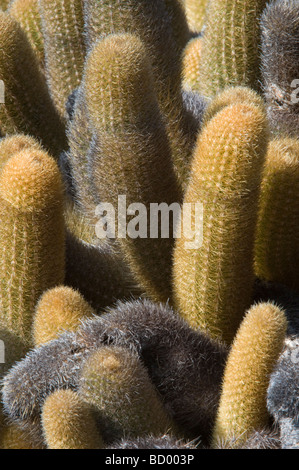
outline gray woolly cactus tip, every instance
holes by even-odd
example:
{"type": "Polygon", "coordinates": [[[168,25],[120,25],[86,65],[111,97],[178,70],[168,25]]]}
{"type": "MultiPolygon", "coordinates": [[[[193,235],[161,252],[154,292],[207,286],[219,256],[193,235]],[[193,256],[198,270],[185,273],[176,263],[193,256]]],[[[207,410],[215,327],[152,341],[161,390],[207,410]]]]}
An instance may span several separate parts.
{"type": "Polygon", "coordinates": [[[280,430],[281,445],[283,449],[299,449],[299,356],[299,336],[286,339],[285,349],[278,362],[274,371],[271,376],[267,396],[267,406],[270,413],[279,424],[280,430]]]}
{"type": "Polygon", "coordinates": [[[290,418],[295,420],[299,418],[299,344],[299,336],[291,338],[287,338],[285,344],[285,349],[278,362],[273,373],[271,375],[267,396],[267,406],[270,413],[278,422],[284,418],[290,418]]]}
{"type": "Polygon", "coordinates": [[[262,60],[262,70],[264,91],[268,107],[268,115],[271,126],[274,133],[283,132],[297,136],[299,129],[299,116],[298,81],[299,77],[298,73],[299,65],[299,4],[298,0],[277,0],[268,4],[261,19],[262,41],[261,40],[262,60]]]}
{"type": "Polygon", "coordinates": [[[146,299],[128,302],[119,302],[116,306],[100,317],[85,321],[76,333],[67,333],[28,354],[25,359],[12,368],[4,379],[3,394],[3,401],[6,413],[14,420],[23,424],[29,424],[38,418],[43,402],[48,395],[57,389],[66,388],[78,389],[80,370],[85,361],[94,350],[109,345],[124,347],[137,352],[148,372],[151,380],[161,395],[164,405],[178,425],[187,432],[187,438],[193,439],[200,436],[204,441],[209,439],[219,400],[222,376],[227,355],[227,348],[198,331],[193,330],[167,305],[153,303],[146,299]]]}

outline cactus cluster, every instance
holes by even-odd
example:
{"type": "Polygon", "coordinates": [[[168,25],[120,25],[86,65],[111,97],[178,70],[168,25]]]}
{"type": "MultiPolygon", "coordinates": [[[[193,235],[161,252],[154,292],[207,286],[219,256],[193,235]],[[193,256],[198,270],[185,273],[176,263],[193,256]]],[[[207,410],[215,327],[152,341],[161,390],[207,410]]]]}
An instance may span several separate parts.
{"type": "Polygon", "coordinates": [[[247,449],[299,448],[299,353],[299,283],[298,279],[299,167],[299,0],[19,0],[18,0],[0,1],[0,238],[0,448],[7,449],[247,449]]]}

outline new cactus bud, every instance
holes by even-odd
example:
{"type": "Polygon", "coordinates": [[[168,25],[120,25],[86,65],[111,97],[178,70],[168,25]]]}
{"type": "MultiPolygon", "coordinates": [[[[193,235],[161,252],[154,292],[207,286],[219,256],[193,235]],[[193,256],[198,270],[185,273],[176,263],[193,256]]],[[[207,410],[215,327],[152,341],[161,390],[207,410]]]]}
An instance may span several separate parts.
{"type": "Polygon", "coordinates": [[[10,3],[8,12],[10,16],[14,17],[19,23],[25,32],[29,40],[31,45],[37,56],[40,67],[44,72],[45,64],[45,59],[44,40],[42,32],[42,28],[41,19],[39,11],[39,0],[15,0],[10,3]]]}
{"type": "Polygon", "coordinates": [[[268,4],[261,21],[262,35],[261,47],[262,51],[261,60],[264,92],[268,107],[268,116],[271,129],[275,135],[284,133],[298,138],[299,130],[299,18],[299,5],[297,0],[277,0],[268,4]]]}
{"type": "Polygon", "coordinates": [[[268,135],[265,115],[260,108],[250,104],[237,104],[226,107],[210,120],[199,135],[198,142],[194,152],[194,158],[188,188],[185,195],[181,219],[183,227],[182,236],[177,239],[174,255],[174,289],[175,305],[180,313],[192,327],[202,329],[215,338],[231,343],[245,311],[250,305],[254,280],[253,261],[254,236],[257,217],[261,172],[264,162],[268,135]],[[186,234],[184,218],[189,228],[186,234]],[[194,206],[199,203],[203,206],[194,206]]]}
{"type": "Polygon", "coordinates": [[[188,24],[191,31],[195,33],[200,33],[204,24],[206,15],[206,11],[209,1],[210,0],[184,0],[186,15],[188,24]]]}
{"type": "Polygon", "coordinates": [[[38,141],[31,137],[26,135],[20,134],[14,134],[14,135],[6,137],[0,140],[0,172],[10,158],[14,155],[22,151],[22,150],[29,149],[33,148],[37,150],[41,150],[42,149],[38,141]]]}
{"type": "Polygon", "coordinates": [[[298,269],[299,255],[299,236],[297,228],[299,221],[299,205],[296,200],[299,189],[299,140],[294,138],[281,138],[270,141],[263,175],[261,189],[259,213],[255,244],[255,273],[259,278],[269,281],[278,282],[296,290],[299,289],[298,269]]]}
{"type": "Polygon", "coordinates": [[[268,0],[211,0],[207,9],[206,26],[203,39],[200,66],[200,79],[198,83],[200,93],[207,97],[213,97],[220,91],[228,86],[248,86],[260,92],[260,54],[259,47],[261,35],[259,20],[268,0]]]}
{"type": "Polygon", "coordinates": [[[108,441],[118,439],[124,436],[131,437],[143,436],[150,434],[157,436],[170,431],[173,425],[164,408],[156,390],[152,384],[144,367],[136,354],[126,349],[117,347],[104,347],[95,352],[88,358],[83,367],[78,393],[85,401],[96,408],[99,412],[99,419],[104,439],[108,441]]]}
{"type": "Polygon", "coordinates": [[[157,213],[164,207],[171,207],[174,211],[178,209],[182,196],[174,171],[167,137],[155,94],[151,66],[145,49],[138,37],[128,34],[112,35],[97,43],[89,56],[85,71],[86,98],[89,116],[96,132],[91,167],[93,181],[101,201],[112,204],[116,217],[110,212],[109,224],[116,223],[116,233],[107,233],[110,238],[117,238],[127,260],[139,283],[154,299],[167,301],[171,296],[171,273],[174,221],[169,216],[169,225],[163,235],[159,232],[164,229],[157,219],[156,233],[152,233],[155,223],[151,220],[152,204],[156,207],[157,213]],[[136,218],[130,218],[122,217],[120,209],[120,198],[126,198],[125,205],[132,210],[139,211],[138,222],[136,218]]]}
{"type": "Polygon", "coordinates": [[[48,449],[99,449],[103,448],[103,443],[97,427],[93,408],[83,401],[81,399],[78,394],[70,390],[59,390],[50,395],[45,401],[42,412],[42,422],[45,439],[48,449]]]}
{"type": "Polygon", "coordinates": [[[238,103],[241,104],[247,103],[260,107],[261,110],[265,112],[265,103],[262,97],[255,91],[248,87],[238,86],[224,88],[223,92],[218,93],[215,98],[211,101],[206,108],[203,118],[203,125],[207,124],[217,113],[227,106],[233,105],[238,103]]]}
{"type": "Polygon", "coordinates": [[[33,338],[35,346],[39,346],[57,337],[65,331],[76,331],[84,318],[90,317],[95,313],[79,292],[67,286],[59,286],[45,292],[40,299],[36,307],[33,326],[33,338]]]}
{"type": "Polygon", "coordinates": [[[10,331],[15,333],[31,344],[31,329],[35,305],[44,290],[62,283],[64,278],[65,252],[65,232],[63,216],[63,189],[60,174],[56,163],[46,152],[32,148],[16,154],[9,160],[2,170],[0,178],[0,227],[1,273],[0,296],[1,314],[0,323],[10,331]]]}
{"type": "Polygon", "coordinates": [[[267,409],[267,391],[269,384],[269,378],[283,348],[287,324],[285,313],[272,303],[261,303],[251,307],[242,322],[232,345],[225,368],[221,397],[213,435],[214,442],[218,439],[228,439],[235,435],[237,444],[243,441],[254,431],[262,429],[269,424],[269,415],[267,409]]]}
{"type": "Polygon", "coordinates": [[[0,125],[2,132],[10,134],[17,132],[28,134],[40,140],[47,150],[56,156],[66,147],[66,140],[63,125],[53,105],[36,56],[25,33],[17,21],[5,13],[0,12],[0,77],[4,84],[5,98],[5,103],[0,105],[0,125]]]}

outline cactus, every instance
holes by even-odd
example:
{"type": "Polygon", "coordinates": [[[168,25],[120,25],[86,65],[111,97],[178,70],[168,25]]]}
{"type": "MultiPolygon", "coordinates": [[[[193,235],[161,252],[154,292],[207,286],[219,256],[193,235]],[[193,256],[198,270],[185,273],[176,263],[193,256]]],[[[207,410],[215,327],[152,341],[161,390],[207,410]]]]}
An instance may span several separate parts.
{"type": "Polygon", "coordinates": [[[280,357],[270,378],[270,382],[267,393],[267,407],[270,414],[274,417],[275,422],[279,424],[282,444],[282,448],[299,448],[299,425],[298,421],[299,411],[299,376],[298,369],[299,347],[299,338],[297,336],[286,340],[283,353],[280,357]]]}
{"type": "Polygon", "coordinates": [[[51,289],[45,292],[40,299],[36,307],[33,326],[33,338],[35,346],[39,346],[55,338],[64,332],[64,330],[75,331],[79,328],[83,319],[94,315],[94,311],[78,291],[66,286],[60,286],[51,289]]]}
{"type": "Polygon", "coordinates": [[[297,0],[277,0],[268,4],[262,17],[261,24],[262,33],[261,46],[262,52],[261,59],[262,69],[263,87],[268,107],[268,116],[272,132],[277,135],[284,133],[298,137],[299,129],[299,78],[298,74],[299,64],[299,5],[297,0]]]}
{"type": "Polygon", "coordinates": [[[8,12],[10,16],[11,16],[17,20],[25,32],[35,53],[36,53],[40,67],[44,72],[45,66],[45,59],[44,40],[42,32],[42,28],[41,19],[39,12],[39,0],[13,0],[10,4],[8,12]]]}
{"type": "Polygon", "coordinates": [[[282,350],[285,338],[287,323],[284,312],[272,303],[261,303],[251,307],[242,322],[232,345],[226,365],[224,374],[222,392],[214,430],[213,437],[214,442],[218,439],[228,439],[235,436],[238,443],[246,440],[250,433],[256,430],[262,429],[269,424],[269,416],[266,405],[267,391],[269,384],[269,377],[282,350]]]}
{"type": "Polygon", "coordinates": [[[154,83],[161,112],[165,117],[165,123],[174,161],[176,173],[183,188],[186,183],[194,139],[193,127],[184,111],[181,94],[181,59],[182,47],[177,40],[177,34],[173,28],[174,23],[171,17],[171,12],[175,11],[174,0],[124,0],[100,2],[96,0],[91,0],[84,3],[85,11],[85,33],[88,50],[92,48],[95,42],[111,34],[121,34],[128,33],[138,36],[144,44],[153,68],[154,83]]]}
{"type": "Polygon", "coordinates": [[[193,449],[197,447],[191,443],[185,443],[184,441],[175,439],[174,437],[168,435],[164,435],[160,437],[151,436],[132,438],[125,438],[120,441],[115,442],[110,446],[106,448],[111,449],[182,449],[180,450],[189,449],[193,449]]]}
{"type": "Polygon", "coordinates": [[[297,229],[299,221],[299,208],[296,203],[296,196],[299,190],[299,141],[294,138],[281,138],[270,141],[262,181],[259,214],[255,244],[255,272],[259,278],[287,285],[291,288],[298,290],[299,284],[297,268],[299,260],[299,252],[298,247],[299,241],[297,229]]]}
{"type": "Polygon", "coordinates": [[[97,245],[89,244],[75,234],[68,230],[66,240],[66,271],[65,284],[79,290],[94,309],[98,310],[114,304],[117,299],[122,299],[141,296],[142,292],[138,287],[136,282],[121,254],[118,247],[107,241],[97,245]]]}
{"type": "Polygon", "coordinates": [[[247,103],[252,104],[258,107],[265,112],[265,103],[262,97],[256,92],[248,87],[236,86],[234,87],[229,87],[225,88],[222,92],[218,93],[214,99],[210,101],[205,111],[203,118],[203,125],[205,125],[220,111],[227,106],[239,103],[240,104],[247,103]]]}
{"type": "Polygon", "coordinates": [[[200,66],[200,80],[198,84],[200,93],[207,97],[213,97],[220,91],[228,86],[248,86],[260,92],[260,61],[259,46],[261,34],[259,23],[259,19],[268,0],[211,0],[207,11],[206,26],[203,39],[200,66]]]}
{"type": "Polygon", "coordinates": [[[206,11],[209,1],[210,0],[184,0],[186,14],[187,20],[190,30],[194,33],[200,33],[204,24],[205,19],[206,15],[206,11]]]}
{"type": "Polygon", "coordinates": [[[14,134],[14,135],[6,137],[0,140],[0,173],[2,169],[11,157],[23,150],[28,149],[28,150],[32,148],[37,150],[41,150],[42,148],[38,142],[38,141],[31,137],[21,134],[14,134]]]}
{"type": "MultiPolygon", "coordinates": [[[[118,241],[140,285],[155,299],[166,301],[171,295],[171,261],[173,242],[172,230],[174,222],[170,224],[168,239],[158,233],[153,236],[150,232],[150,217],[151,203],[168,204],[179,203],[182,196],[174,174],[169,147],[153,88],[151,69],[146,52],[140,40],[133,35],[112,35],[97,44],[88,58],[85,74],[86,98],[89,116],[96,130],[96,138],[91,167],[94,181],[100,200],[112,204],[116,215],[120,217],[118,210],[119,196],[126,195],[126,205],[134,204],[140,212],[140,235],[137,239],[134,231],[131,237],[126,235],[126,221],[122,219],[121,224],[116,224],[118,232],[125,233],[118,241]],[[146,215],[139,207],[140,202],[146,210],[146,215]]],[[[133,230],[138,230],[133,225],[134,221],[130,219],[133,230]]]]}
{"type": "Polygon", "coordinates": [[[172,430],[173,424],[163,407],[161,400],[150,380],[146,371],[139,359],[137,354],[123,348],[115,347],[104,347],[93,353],[84,364],[80,380],[79,393],[83,400],[96,408],[99,412],[99,419],[104,438],[108,442],[124,436],[131,437],[144,436],[151,433],[156,436],[172,430]]]}
{"type": "Polygon", "coordinates": [[[210,120],[201,133],[195,150],[189,185],[184,198],[184,205],[181,217],[183,221],[189,204],[193,212],[191,222],[194,239],[190,247],[190,233],[182,233],[175,246],[173,275],[175,304],[181,314],[192,327],[201,328],[212,336],[228,343],[232,341],[246,309],[250,306],[254,278],[253,265],[253,255],[254,235],[257,217],[259,189],[267,142],[267,129],[265,115],[259,107],[247,103],[231,105],[223,109],[210,120]],[[203,203],[203,220],[198,213],[195,226],[195,210],[193,203],[203,203]]]}
{"type": "Polygon", "coordinates": [[[100,435],[97,429],[94,411],[91,406],[86,403],[74,392],[70,390],[59,390],[50,395],[45,402],[42,411],[42,422],[45,439],[48,449],[99,449],[103,448],[103,443],[100,435]]]}
{"type": "Polygon", "coordinates": [[[108,313],[93,320],[87,320],[77,332],[69,332],[31,352],[4,377],[3,401],[6,412],[12,420],[30,428],[38,419],[41,408],[46,397],[56,389],[65,388],[78,389],[80,369],[91,353],[106,345],[125,348],[139,353],[140,358],[159,393],[166,408],[182,431],[191,439],[200,437],[203,442],[207,442],[211,432],[217,409],[223,372],[228,349],[198,331],[194,331],[169,307],[153,303],[145,299],[132,302],[119,302],[115,309],[109,309],[108,313]]]}
{"type": "Polygon", "coordinates": [[[202,124],[203,118],[207,105],[207,101],[196,92],[189,90],[183,90],[182,94],[184,107],[187,112],[191,114],[193,118],[195,123],[195,127],[194,131],[195,135],[199,132],[202,124]]]}
{"type": "Polygon", "coordinates": [[[74,211],[76,211],[82,216],[83,214],[90,224],[95,224],[95,213],[97,202],[97,195],[90,180],[90,176],[88,167],[89,149],[92,141],[93,131],[89,123],[83,85],[77,89],[73,107],[72,117],[69,121],[67,127],[67,134],[69,145],[69,149],[64,156],[64,167],[62,170],[65,176],[68,194],[74,205],[74,211]]]}
{"type": "Polygon", "coordinates": [[[0,433],[0,449],[11,450],[21,450],[44,449],[44,446],[40,444],[36,444],[32,439],[29,433],[25,432],[20,426],[13,424],[7,424],[0,433]]]}
{"type": "Polygon", "coordinates": [[[11,0],[0,0],[0,9],[5,10],[6,10],[11,0]]]}
{"type": "Polygon", "coordinates": [[[61,178],[55,161],[44,152],[33,148],[25,150],[11,157],[2,170],[0,178],[0,214],[1,280],[0,296],[1,312],[1,326],[18,335],[26,342],[31,343],[31,330],[34,308],[39,297],[45,289],[53,287],[63,282],[65,259],[63,210],[62,199],[63,194],[61,178]]]}
{"type": "Polygon", "coordinates": [[[4,325],[3,326],[0,317],[0,355],[1,359],[0,364],[0,379],[8,372],[14,363],[18,362],[25,356],[28,351],[28,343],[20,336],[9,329],[4,325]]]}
{"type": "Polygon", "coordinates": [[[40,0],[40,9],[42,20],[42,27],[45,43],[45,52],[47,79],[52,98],[57,109],[62,117],[66,117],[65,105],[69,95],[80,83],[82,78],[85,50],[83,36],[84,23],[83,22],[83,4],[82,0],[40,0]]]}
{"type": "Polygon", "coordinates": [[[188,25],[183,2],[185,0],[164,0],[166,10],[171,21],[172,30],[174,38],[176,41],[177,47],[179,54],[181,54],[187,43],[190,38],[190,31],[188,25]]]}
{"type": "Polygon", "coordinates": [[[184,90],[198,90],[198,82],[200,79],[200,69],[199,67],[202,48],[202,37],[196,37],[189,41],[184,50],[183,59],[183,72],[183,80],[182,85],[184,90]]]}
{"type": "Polygon", "coordinates": [[[63,126],[51,100],[34,52],[25,33],[18,22],[5,13],[0,12],[0,76],[5,86],[5,104],[0,104],[0,127],[4,133],[22,132],[40,139],[44,146],[56,157],[66,144],[63,126]]]}
{"type": "Polygon", "coordinates": [[[260,430],[256,430],[249,434],[249,436],[244,440],[240,440],[239,436],[233,435],[229,437],[225,436],[224,438],[221,436],[217,437],[214,442],[214,448],[219,449],[259,449],[263,450],[270,449],[281,449],[281,442],[279,432],[268,427],[260,430]]]}

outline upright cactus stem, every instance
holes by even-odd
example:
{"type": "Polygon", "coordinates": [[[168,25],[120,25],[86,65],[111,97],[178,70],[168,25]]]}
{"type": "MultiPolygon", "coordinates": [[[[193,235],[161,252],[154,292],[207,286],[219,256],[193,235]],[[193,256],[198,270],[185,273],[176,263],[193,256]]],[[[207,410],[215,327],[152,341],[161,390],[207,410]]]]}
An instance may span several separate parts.
{"type": "Polygon", "coordinates": [[[224,108],[211,119],[200,134],[195,150],[189,185],[185,195],[182,216],[183,222],[188,209],[187,202],[193,210],[192,231],[203,235],[202,240],[199,235],[190,247],[190,234],[186,235],[183,224],[182,236],[177,239],[174,255],[174,294],[176,307],[187,321],[195,328],[199,327],[208,332],[213,337],[219,338],[228,343],[232,341],[243,316],[251,301],[251,292],[254,280],[253,263],[253,250],[255,229],[257,217],[261,172],[264,162],[268,135],[265,114],[260,108],[252,104],[237,104],[224,108]],[[200,214],[196,217],[194,203],[201,203],[203,208],[203,222],[201,223],[200,214]]]}
{"type": "Polygon", "coordinates": [[[56,157],[63,150],[66,144],[66,140],[62,123],[53,105],[35,54],[25,33],[17,21],[5,13],[0,12],[0,76],[5,88],[5,103],[0,105],[0,128],[5,133],[23,132],[39,139],[46,148],[56,157]]]}
{"type": "Polygon", "coordinates": [[[117,347],[103,347],[91,355],[83,366],[79,394],[83,400],[97,408],[99,415],[99,422],[107,441],[121,438],[125,436],[130,437],[145,436],[149,434],[160,436],[173,429],[173,424],[165,411],[158,395],[137,355],[126,349],[117,347]]]}
{"type": "Polygon", "coordinates": [[[194,33],[200,33],[204,24],[206,15],[206,11],[209,1],[210,0],[184,0],[186,14],[187,20],[190,30],[194,33]]]}
{"type": "Polygon", "coordinates": [[[71,390],[60,390],[55,392],[47,398],[44,404],[42,412],[42,423],[45,440],[49,449],[99,449],[103,448],[103,443],[100,435],[97,429],[94,412],[91,406],[83,402],[79,396],[71,390]]]}
{"type": "Polygon", "coordinates": [[[2,9],[3,11],[6,10],[11,0],[0,0],[0,10],[2,9]]]}
{"type": "Polygon", "coordinates": [[[298,266],[299,260],[299,234],[297,229],[299,222],[299,203],[298,199],[299,189],[299,141],[295,138],[278,138],[270,142],[263,174],[261,189],[259,213],[255,244],[255,273],[259,278],[269,281],[277,282],[286,285],[295,290],[299,290],[298,266]]]}
{"type": "Polygon", "coordinates": [[[0,297],[1,313],[0,323],[2,327],[22,338],[26,343],[31,344],[31,329],[35,305],[43,291],[63,282],[65,258],[63,208],[63,191],[61,179],[58,168],[54,160],[41,150],[29,149],[21,152],[12,157],[3,168],[0,178],[0,241],[1,271],[0,297]]]}
{"type": "Polygon", "coordinates": [[[161,225],[157,219],[157,233],[153,235],[151,231],[151,204],[166,203],[169,207],[173,203],[180,203],[182,196],[175,176],[166,134],[156,98],[150,62],[142,42],[135,36],[128,34],[110,36],[98,42],[88,58],[85,73],[85,89],[87,105],[90,120],[95,130],[96,138],[91,161],[91,172],[94,184],[98,192],[99,199],[112,204],[117,218],[108,216],[110,224],[116,222],[116,234],[109,235],[117,238],[128,262],[141,285],[154,299],[166,301],[171,297],[171,266],[173,242],[173,225],[170,217],[168,237],[160,233],[161,225]],[[131,225],[126,225],[126,220],[116,221],[121,214],[118,210],[120,197],[126,197],[126,206],[139,211],[139,230],[131,217],[131,225]]]}
{"type": "MultiPolygon", "coordinates": [[[[164,118],[176,172],[182,187],[185,187],[188,176],[190,160],[195,137],[189,117],[184,111],[181,93],[181,73],[182,43],[185,42],[178,33],[176,25],[179,5],[175,6],[174,0],[124,0],[99,2],[98,0],[90,0],[84,4],[85,12],[85,33],[88,50],[92,49],[95,42],[111,34],[122,34],[126,33],[135,35],[141,39],[145,47],[153,68],[154,85],[156,90],[160,108],[164,118]]],[[[182,29],[178,32],[182,34],[182,29]]]]}
{"type": "Polygon", "coordinates": [[[204,34],[200,67],[199,91],[206,97],[213,97],[225,87],[234,85],[249,86],[258,91],[260,90],[260,56],[259,47],[261,35],[259,20],[268,0],[211,0],[207,9],[206,28],[204,34]]]}
{"type": "Polygon", "coordinates": [[[235,439],[237,445],[246,440],[253,431],[262,429],[269,424],[269,415],[267,409],[267,389],[269,385],[270,375],[282,350],[285,338],[287,323],[285,313],[272,303],[262,303],[254,306],[248,311],[237,333],[228,358],[224,375],[222,392],[213,437],[215,446],[217,441],[235,439]]]}
{"type": "Polygon", "coordinates": [[[261,57],[262,67],[263,86],[268,108],[268,113],[271,129],[274,135],[282,133],[298,137],[299,131],[299,20],[299,4],[297,0],[276,0],[268,4],[263,14],[261,23],[262,35],[261,47],[262,53],[261,57]]]}
{"type": "Polygon", "coordinates": [[[41,19],[39,11],[39,0],[14,0],[10,3],[8,13],[17,20],[25,32],[29,40],[31,45],[37,56],[39,64],[44,73],[45,59],[44,40],[42,32],[42,28],[41,19]]]}
{"type": "Polygon", "coordinates": [[[83,36],[84,23],[83,22],[83,4],[82,0],[40,0],[40,8],[42,20],[42,25],[45,42],[46,64],[47,77],[48,83],[54,103],[61,116],[66,117],[66,112],[65,107],[67,99],[71,92],[80,84],[83,72],[84,56],[85,52],[83,36]]]}

